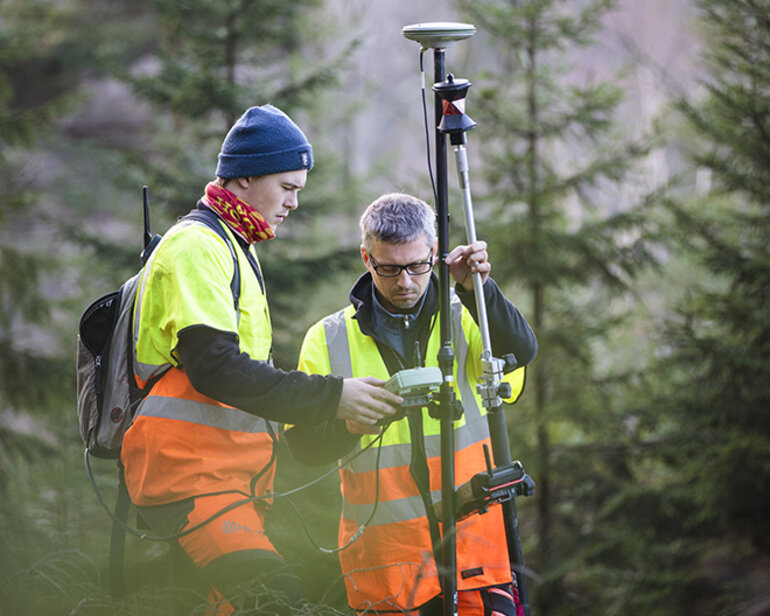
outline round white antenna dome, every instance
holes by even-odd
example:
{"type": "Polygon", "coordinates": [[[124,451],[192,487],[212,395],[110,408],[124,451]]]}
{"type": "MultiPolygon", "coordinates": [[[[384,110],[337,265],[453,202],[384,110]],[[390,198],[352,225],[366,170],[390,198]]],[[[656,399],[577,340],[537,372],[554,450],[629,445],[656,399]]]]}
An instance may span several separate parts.
{"type": "Polygon", "coordinates": [[[476,32],[475,26],[470,24],[451,22],[430,22],[426,23],[420,23],[404,26],[401,31],[402,35],[409,39],[420,43],[423,48],[445,48],[471,36],[476,32]]]}

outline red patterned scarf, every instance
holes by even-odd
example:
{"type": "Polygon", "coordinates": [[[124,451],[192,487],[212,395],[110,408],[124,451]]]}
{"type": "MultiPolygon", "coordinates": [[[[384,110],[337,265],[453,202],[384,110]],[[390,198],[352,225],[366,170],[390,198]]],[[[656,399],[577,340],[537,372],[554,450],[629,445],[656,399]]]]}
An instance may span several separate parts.
{"type": "Polygon", "coordinates": [[[274,238],[275,234],[270,225],[259,212],[228,190],[211,182],[205,188],[206,203],[215,211],[240,235],[250,244],[274,238]]]}

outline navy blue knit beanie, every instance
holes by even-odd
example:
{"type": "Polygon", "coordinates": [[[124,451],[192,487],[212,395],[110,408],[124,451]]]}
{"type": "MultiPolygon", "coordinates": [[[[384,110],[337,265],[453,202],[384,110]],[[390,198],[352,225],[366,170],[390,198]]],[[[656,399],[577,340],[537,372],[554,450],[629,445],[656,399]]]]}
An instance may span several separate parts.
{"type": "Polygon", "coordinates": [[[216,175],[223,178],[232,178],[258,176],[304,169],[310,170],[313,166],[312,147],[299,127],[282,111],[271,105],[265,105],[248,109],[228,132],[219,154],[216,175]]]}

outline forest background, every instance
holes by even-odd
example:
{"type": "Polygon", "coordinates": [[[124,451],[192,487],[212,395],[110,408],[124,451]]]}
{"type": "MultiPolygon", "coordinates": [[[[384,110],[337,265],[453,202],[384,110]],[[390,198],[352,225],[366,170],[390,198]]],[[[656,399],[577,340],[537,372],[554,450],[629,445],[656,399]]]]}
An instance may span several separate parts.
{"type": "MultiPolygon", "coordinates": [[[[128,537],[126,560],[127,598],[110,597],[107,568],[110,522],[87,483],[75,413],[75,340],[79,315],[92,299],[115,288],[138,268],[142,241],[141,186],[149,185],[153,231],[162,232],[193,205],[212,173],[226,127],[248,106],[270,102],[292,113],[313,142],[316,164],[297,210],[277,241],[260,245],[274,322],[277,366],[292,369],[306,327],[346,303],[348,290],[361,269],[356,221],[366,204],[384,191],[409,191],[432,202],[419,89],[419,46],[399,35],[402,25],[432,21],[467,21],[479,32],[447,51],[447,70],[472,82],[466,111],[478,124],[467,141],[478,235],[489,242],[494,278],[532,323],[541,344],[522,397],[506,411],[512,452],[538,484],[535,496],[516,500],[533,614],[757,615],[770,613],[767,518],[770,511],[770,256],[767,245],[770,196],[770,4],[765,0],[512,0],[373,2],[334,0],[0,0],[0,316],[0,612],[59,614],[168,614],[169,559],[165,545],[128,537]]],[[[316,613],[348,613],[336,557],[316,551],[301,526],[322,546],[334,547],[340,495],[333,476],[291,497],[276,499],[268,524],[276,545],[301,577],[316,613]]],[[[302,468],[281,448],[276,490],[288,491],[331,469],[302,468]]],[[[451,245],[464,242],[460,200],[450,155],[451,245]]],[[[96,481],[109,503],[115,497],[115,464],[95,462],[96,481]]]]}

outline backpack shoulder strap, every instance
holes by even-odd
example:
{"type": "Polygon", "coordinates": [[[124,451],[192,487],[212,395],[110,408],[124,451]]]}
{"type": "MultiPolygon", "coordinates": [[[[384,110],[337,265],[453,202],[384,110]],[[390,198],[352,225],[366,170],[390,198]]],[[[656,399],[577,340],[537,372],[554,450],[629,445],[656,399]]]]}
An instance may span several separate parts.
{"type": "Polygon", "coordinates": [[[234,270],[230,285],[233,296],[235,310],[237,311],[239,307],[240,290],[241,286],[240,281],[240,273],[239,262],[232,242],[229,236],[223,227],[219,217],[212,211],[207,208],[196,208],[179,220],[192,220],[203,224],[217,233],[224,241],[230,251],[234,266],[234,270]]]}

